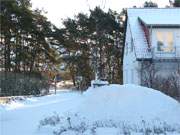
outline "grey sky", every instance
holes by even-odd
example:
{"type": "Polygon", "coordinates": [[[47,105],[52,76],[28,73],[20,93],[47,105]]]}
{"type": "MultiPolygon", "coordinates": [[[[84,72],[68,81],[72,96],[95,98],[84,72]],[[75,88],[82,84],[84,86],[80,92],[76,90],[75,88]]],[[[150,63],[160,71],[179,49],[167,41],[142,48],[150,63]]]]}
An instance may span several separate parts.
{"type": "MultiPolygon", "coordinates": [[[[73,17],[75,15],[80,12],[88,13],[90,7],[91,10],[92,9],[96,6],[100,6],[102,8],[107,11],[110,8],[115,11],[120,12],[122,8],[126,8],[131,7],[135,5],[139,7],[143,5],[143,3],[147,0],[32,0],[33,8],[38,8],[43,9],[48,12],[46,15],[50,21],[56,25],[57,26],[61,26],[62,19],[69,17],[73,17]]],[[[169,5],[169,0],[152,0],[152,1],[157,3],[160,7],[164,7],[165,5],[169,5]]]]}

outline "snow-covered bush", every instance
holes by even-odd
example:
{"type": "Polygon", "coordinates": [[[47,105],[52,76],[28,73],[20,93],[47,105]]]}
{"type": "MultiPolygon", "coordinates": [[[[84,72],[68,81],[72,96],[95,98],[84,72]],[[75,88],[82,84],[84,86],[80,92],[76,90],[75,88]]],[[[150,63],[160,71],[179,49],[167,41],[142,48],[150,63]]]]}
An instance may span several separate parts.
{"type": "Polygon", "coordinates": [[[39,126],[40,129],[42,126],[49,125],[54,126],[60,122],[60,117],[56,114],[54,114],[54,115],[46,118],[40,121],[39,126]]]}
{"type": "Polygon", "coordinates": [[[159,134],[165,135],[169,135],[173,133],[175,133],[179,134],[180,132],[180,125],[170,125],[165,122],[161,121],[157,119],[150,121],[152,122],[146,122],[148,121],[142,119],[139,123],[135,124],[131,124],[120,120],[119,121],[107,120],[91,121],[85,118],[82,118],[80,115],[76,114],[72,114],[63,116],[59,116],[56,114],[53,115],[44,119],[40,121],[39,126],[39,130],[48,126],[54,127],[52,131],[53,135],[65,135],[69,134],[76,135],[99,135],[96,133],[100,130],[116,130],[117,135],[130,135],[134,133],[145,135],[161,135],[159,134]]]}

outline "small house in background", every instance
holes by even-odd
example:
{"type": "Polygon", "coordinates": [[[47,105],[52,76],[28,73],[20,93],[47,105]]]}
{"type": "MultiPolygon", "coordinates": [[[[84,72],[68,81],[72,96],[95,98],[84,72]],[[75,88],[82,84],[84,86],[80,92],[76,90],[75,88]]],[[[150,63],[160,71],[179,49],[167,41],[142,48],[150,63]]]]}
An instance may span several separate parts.
{"type": "Polygon", "coordinates": [[[158,81],[158,78],[164,78],[162,77],[168,78],[168,76],[173,74],[180,73],[178,71],[180,68],[180,8],[133,8],[131,9],[127,9],[126,27],[124,47],[123,66],[123,76],[124,84],[130,83],[134,84],[143,85],[152,85],[153,81],[158,81]]]}

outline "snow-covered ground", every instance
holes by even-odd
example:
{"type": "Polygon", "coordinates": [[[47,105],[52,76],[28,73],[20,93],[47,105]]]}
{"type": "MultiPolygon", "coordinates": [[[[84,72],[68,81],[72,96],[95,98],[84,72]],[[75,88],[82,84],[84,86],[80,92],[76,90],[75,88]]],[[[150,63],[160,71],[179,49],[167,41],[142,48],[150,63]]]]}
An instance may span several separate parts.
{"type": "Polygon", "coordinates": [[[29,98],[24,101],[14,101],[10,104],[6,105],[0,105],[0,135],[122,135],[126,134],[139,135],[163,134],[167,133],[167,135],[180,135],[180,103],[158,91],[133,85],[111,85],[95,88],[89,88],[86,92],[82,93],[67,91],[60,92],[56,95],[50,95],[42,97],[37,97],[29,98]]]}

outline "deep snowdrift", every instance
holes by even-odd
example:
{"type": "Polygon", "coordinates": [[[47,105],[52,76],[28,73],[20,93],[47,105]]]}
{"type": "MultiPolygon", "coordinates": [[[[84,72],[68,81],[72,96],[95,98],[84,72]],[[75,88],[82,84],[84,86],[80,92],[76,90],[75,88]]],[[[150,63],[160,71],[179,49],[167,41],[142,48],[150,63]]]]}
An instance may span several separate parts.
{"type": "Polygon", "coordinates": [[[155,90],[133,85],[110,85],[96,88],[90,88],[85,92],[83,93],[79,103],[80,103],[77,107],[62,116],[54,115],[49,116],[42,120],[40,126],[42,131],[49,128],[48,126],[52,127],[50,131],[56,133],[54,134],[71,135],[81,134],[86,135],[119,135],[134,134],[142,135],[146,134],[153,135],[162,134],[173,135],[180,135],[180,104],[176,101],[160,92],[155,90]]]}
{"type": "MultiPolygon", "coordinates": [[[[70,92],[63,92],[56,95],[52,95],[41,97],[35,97],[29,98],[24,101],[18,101],[11,104],[0,106],[1,115],[0,116],[0,128],[3,135],[41,135],[39,134],[47,135],[51,135],[55,131],[59,132],[60,129],[62,129],[66,135],[72,135],[78,132],[79,134],[79,128],[83,130],[85,129],[84,133],[88,133],[85,135],[92,135],[89,131],[94,131],[99,135],[111,134],[112,135],[117,135],[116,133],[124,129],[124,123],[128,125],[125,128],[129,127],[136,125],[139,129],[139,131],[146,129],[144,122],[146,122],[148,126],[147,128],[162,125],[162,129],[167,128],[165,129],[173,128],[178,135],[180,133],[179,129],[180,125],[180,104],[173,99],[165,95],[160,92],[155,90],[133,85],[111,85],[95,88],[90,88],[82,94],[69,91],[70,92]],[[52,125],[46,121],[48,117],[52,120],[51,122],[57,121],[57,125],[52,125]],[[48,123],[39,126],[41,122],[45,122],[44,121],[48,123]],[[60,118],[60,122],[58,120],[53,118],[60,118]],[[70,125],[76,128],[69,128],[70,125]],[[163,121],[166,124],[162,124],[163,121]]],[[[168,135],[173,135],[170,131],[168,135]]],[[[136,129],[131,131],[135,132],[136,129]]]]}
{"type": "Polygon", "coordinates": [[[106,86],[95,88],[89,88],[84,94],[84,99],[79,108],[79,112],[83,115],[84,115],[90,119],[96,120],[107,119],[126,121],[133,122],[131,123],[136,123],[143,120],[150,121],[157,119],[170,123],[180,123],[180,104],[175,100],[170,97],[165,95],[159,91],[139,86],[131,85],[108,85],[110,86],[106,86]]]}

